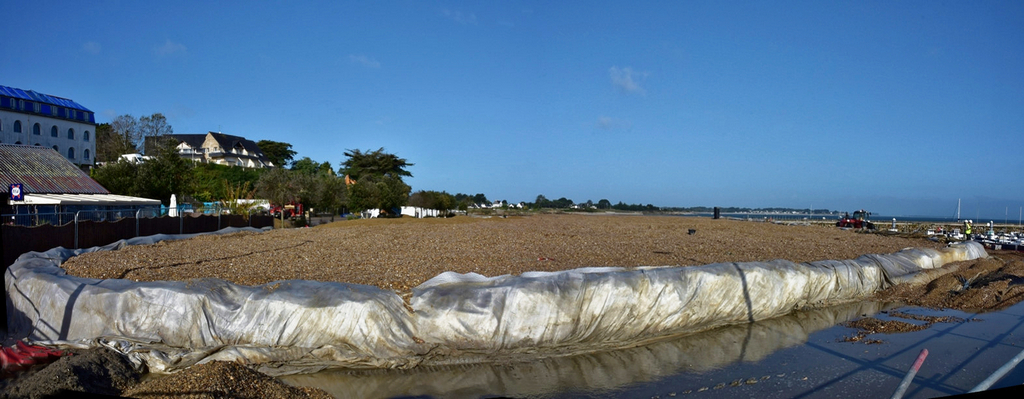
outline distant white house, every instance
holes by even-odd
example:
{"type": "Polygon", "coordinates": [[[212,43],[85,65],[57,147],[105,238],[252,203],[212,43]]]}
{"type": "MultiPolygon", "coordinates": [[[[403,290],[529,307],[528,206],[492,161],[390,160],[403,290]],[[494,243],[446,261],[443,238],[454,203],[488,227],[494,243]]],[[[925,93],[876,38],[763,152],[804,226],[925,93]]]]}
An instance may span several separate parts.
{"type": "Polygon", "coordinates": [[[175,141],[175,147],[181,157],[199,163],[208,163],[249,168],[266,168],[275,166],[262,151],[256,143],[243,137],[224,134],[219,132],[209,132],[205,134],[173,134],[151,137],[147,137],[145,145],[148,153],[156,148],[157,144],[162,140],[171,140],[175,141]]]}
{"type": "Polygon", "coordinates": [[[432,217],[438,217],[442,214],[439,210],[433,209],[428,209],[420,207],[404,206],[401,209],[401,214],[404,216],[409,216],[417,218],[432,217]]]}
{"type": "Polygon", "coordinates": [[[473,209],[498,209],[507,207],[512,208],[522,209],[526,207],[526,202],[520,202],[515,204],[511,204],[504,200],[499,200],[492,203],[472,204],[467,207],[473,209]]]}
{"type": "MultiPolygon", "coordinates": [[[[420,207],[406,206],[402,206],[400,212],[402,216],[408,216],[416,218],[433,217],[440,217],[442,214],[440,210],[430,209],[420,207]]],[[[361,212],[360,215],[361,218],[376,218],[380,216],[380,209],[369,209],[361,212]]]]}
{"type": "Polygon", "coordinates": [[[124,160],[133,164],[138,164],[145,161],[152,159],[152,156],[145,156],[141,154],[136,153],[132,154],[123,154],[119,156],[120,160],[124,160]]]}

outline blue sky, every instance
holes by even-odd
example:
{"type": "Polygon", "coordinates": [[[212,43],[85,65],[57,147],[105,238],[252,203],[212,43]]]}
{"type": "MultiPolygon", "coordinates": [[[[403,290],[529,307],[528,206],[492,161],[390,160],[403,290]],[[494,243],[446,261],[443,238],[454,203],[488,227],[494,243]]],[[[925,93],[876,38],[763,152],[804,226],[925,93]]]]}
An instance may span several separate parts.
{"type": "Polygon", "coordinates": [[[291,143],[300,156],[339,166],[345,149],[384,149],[412,161],[412,189],[486,194],[489,198],[532,202],[537,196],[674,206],[807,207],[847,210],[866,208],[878,214],[952,216],[960,198],[965,216],[1016,219],[1024,195],[1024,1],[751,2],[689,1],[665,2],[245,2],[5,2],[5,39],[0,42],[0,84],[71,98],[96,112],[99,123],[123,114],[165,113],[176,134],[212,131],[291,143]]]}

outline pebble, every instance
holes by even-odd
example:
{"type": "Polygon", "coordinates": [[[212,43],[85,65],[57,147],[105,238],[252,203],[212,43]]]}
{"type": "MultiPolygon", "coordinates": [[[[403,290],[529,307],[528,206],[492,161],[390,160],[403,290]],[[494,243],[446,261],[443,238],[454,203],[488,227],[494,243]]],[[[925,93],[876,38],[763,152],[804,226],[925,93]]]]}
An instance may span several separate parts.
{"type": "Polygon", "coordinates": [[[477,273],[487,276],[514,275],[529,271],[555,271],[594,266],[684,266],[726,262],[766,261],[780,258],[798,262],[832,259],[852,259],[864,254],[894,252],[907,247],[942,247],[927,240],[854,233],[832,227],[779,225],[769,223],[689,217],[649,216],[538,215],[521,217],[483,219],[465,216],[446,219],[370,219],[337,222],[306,229],[279,229],[264,233],[239,233],[216,236],[211,235],[150,245],[132,246],[116,251],[93,252],[71,258],[61,266],[71,275],[99,279],[119,278],[137,281],[188,280],[213,277],[244,285],[260,285],[280,280],[294,279],[363,284],[403,293],[442,272],[477,273]],[[688,235],[687,230],[696,228],[701,234],[688,235]]]}

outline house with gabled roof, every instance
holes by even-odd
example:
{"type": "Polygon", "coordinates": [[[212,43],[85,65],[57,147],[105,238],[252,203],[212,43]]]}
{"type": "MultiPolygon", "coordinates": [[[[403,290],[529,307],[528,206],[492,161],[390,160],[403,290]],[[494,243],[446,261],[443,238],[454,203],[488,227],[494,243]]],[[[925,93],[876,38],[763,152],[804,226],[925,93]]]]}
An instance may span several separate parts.
{"type": "Polygon", "coordinates": [[[152,154],[156,144],[164,140],[173,140],[180,156],[195,162],[209,163],[250,168],[266,168],[275,166],[263,152],[254,141],[241,137],[215,132],[209,132],[205,134],[172,134],[146,138],[146,146],[147,154],[152,154]]]}
{"type": "Polygon", "coordinates": [[[93,165],[95,152],[95,115],[91,110],[72,100],[66,98],[0,85],[0,143],[28,145],[39,147],[52,148],[76,165],[93,165]]]}
{"type": "Polygon", "coordinates": [[[3,223],[36,224],[43,222],[59,225],[73,220],[75,212],[90,211],[88,217],[110,211],[127,212],[144,208],[159,208],[161,200],[150,199],[112,194],[69,160],[51,148],[8,144],[0,144],[0,187],[7,192],[0,204],[0,213],[4,218],[3,223]]]}

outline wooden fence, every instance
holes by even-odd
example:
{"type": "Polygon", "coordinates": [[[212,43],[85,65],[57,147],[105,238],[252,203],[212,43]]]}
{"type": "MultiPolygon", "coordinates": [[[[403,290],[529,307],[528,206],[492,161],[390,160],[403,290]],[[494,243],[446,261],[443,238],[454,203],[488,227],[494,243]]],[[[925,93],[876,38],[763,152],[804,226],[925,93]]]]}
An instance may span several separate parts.
{"type": "Polygon", "coordinates": [[[56,226],[47,224],[36,226],[3,225],[0,229],[0,240],[2,240],[2,259],[4,270],[22,254],[31,251],[45,251],[58,246],[70,249],[87,248],[109,244],[122,239],[159,234],[185,234],[215,231],[227,227],[244,227],[249,226],[258,228],[273,226],[274,220],[271,216],[252,215],[248,221],[242,215],[212,215],[190,216],[186,215],[181,217],[135,218],[125,218],[115,221],[93,221],[87,220],[56,226]]]}

